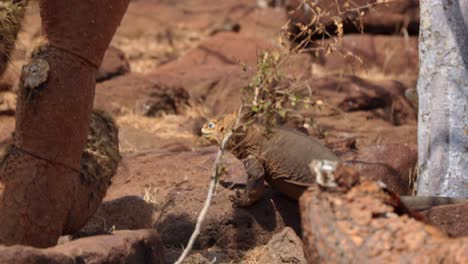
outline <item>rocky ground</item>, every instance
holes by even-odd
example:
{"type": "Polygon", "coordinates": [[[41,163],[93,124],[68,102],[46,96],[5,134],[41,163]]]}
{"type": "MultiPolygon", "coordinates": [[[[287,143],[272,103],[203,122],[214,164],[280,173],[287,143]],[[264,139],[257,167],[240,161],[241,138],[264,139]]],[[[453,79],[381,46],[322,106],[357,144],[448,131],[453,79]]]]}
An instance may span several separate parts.
{"type": "MultiPolygon", "coordinates": [[[[61,238],[62,253],[67,254],[67,246],[69,239],[106,233],[115,230],[156,229],[160,236],[167,261],[173,262],[186,244],[206,196],[212,166],[217,149],[200,138],[200,128],[206,119],[236,110],[240,100],[240,88],[249,83],[255,68],[258,52],[263,49],[274,48],[287,51],[278,38],[281,28],[289,20],[285,6],[260,8],[251,0],[133,0],[113,40],[98,74],[94,107],[110,111],[119,125],[120,150],[124,158],[101,207],[78,235],[61,238]]],[[[296,78],[298,89],[323,102],[323,107],[304,110],[302,115],[313,118],[314,124],[291,124],[319,138],[342,158],[362,162],[362,173],[384,181],[392,189],[402,194],[411,194],[417,157],[417,110],[405,96],[405,91],[415,87],[418,69],[417,34],[417,1],[407,1],[406,8],[387,8],[384,20],[373,14],[365,20],[371,31],[361,34],[351,31],[343,37],[342,49],[327,56],[306,53],[294,56],[281,68],[288,76],[296,78]],[[343,56],[349,51],[356,56],[343,56]],[[408,30],[399,30],[402,25],[408,30]]],[[[247,209],[232,208],[228,197],[233,191],[220,185],[192,254],[187,263],[207,263],[215,257],[217,263],[305,263],[302,248],[299,210],[296,203],[269,189],[266,196],[259,204],[247,209]]],[[[27,20],[11,65],[4,79],[0,81],[0,152],[6,145],[14,128],[15,94],[21,67],[40,32],[37,6],[32,5],[28,11],[27,20]]],[[[452,236],[468,235],[466,207],[443,206],[424,213],[428,218],[452,236]]],[[[225,160],[228,170],[227,177],[240,182],[245,178],[245,170],[240,162],[228,153],[225,160]]],[[[108,243],[91,237],[86,243],[108,243]]]]}

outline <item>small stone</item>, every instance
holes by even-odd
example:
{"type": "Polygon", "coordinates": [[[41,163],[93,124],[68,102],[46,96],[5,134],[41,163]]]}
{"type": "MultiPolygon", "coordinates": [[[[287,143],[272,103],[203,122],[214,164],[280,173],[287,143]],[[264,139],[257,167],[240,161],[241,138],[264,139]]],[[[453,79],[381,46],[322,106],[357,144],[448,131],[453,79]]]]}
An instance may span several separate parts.
{"type": "Polygon", "coordinates": [[[295,263],[293,264],[307,263],[304,255],[303,244],[302,240],[298,237],[292,228],[286,227],[279,233],[272,237],[272,238],[268,243],[262,255],[258,259],[257,263],[270,264],[295,263]]]}

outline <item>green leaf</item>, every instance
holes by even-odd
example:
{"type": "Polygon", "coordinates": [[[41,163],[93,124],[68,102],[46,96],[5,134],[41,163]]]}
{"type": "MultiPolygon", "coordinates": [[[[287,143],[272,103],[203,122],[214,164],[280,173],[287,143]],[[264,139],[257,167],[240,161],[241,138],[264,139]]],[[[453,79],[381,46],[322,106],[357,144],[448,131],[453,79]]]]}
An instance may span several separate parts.
{"type": "Polygon", "coordinates": [[[286,110],[282,109],[281,108],[278,112],[279,115],[283,118],[285,118],[287,113],[286,110]]]}
{"type": "Polygon", "coordinates": [[[275,62],[279,61],[280,57],[280,54],[276,49],[273,53],[272,51],[273,58],[275,62]]]}

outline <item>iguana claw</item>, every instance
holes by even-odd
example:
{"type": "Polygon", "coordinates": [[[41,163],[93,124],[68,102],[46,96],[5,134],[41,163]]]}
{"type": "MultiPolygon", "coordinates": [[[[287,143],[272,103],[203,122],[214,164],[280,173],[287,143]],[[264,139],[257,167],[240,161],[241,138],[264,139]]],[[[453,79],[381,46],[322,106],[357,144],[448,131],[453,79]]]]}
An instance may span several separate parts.
{"type": "Polygon", "coordinates": [[[234,195],[230,195],[229,198],[229,199],[232,203],[232,208],[237,208],[239,207],[237,203],[237,199],[234,195]]]}
{"type": "Polygon", "coordinates": [[[251,204],[251,203],[246,193],[244,192],[240,192],[237,188],[235,191],[235,195],[230,195],[229,198],[232,203],[233,208],[250,206],[251,204]]]}

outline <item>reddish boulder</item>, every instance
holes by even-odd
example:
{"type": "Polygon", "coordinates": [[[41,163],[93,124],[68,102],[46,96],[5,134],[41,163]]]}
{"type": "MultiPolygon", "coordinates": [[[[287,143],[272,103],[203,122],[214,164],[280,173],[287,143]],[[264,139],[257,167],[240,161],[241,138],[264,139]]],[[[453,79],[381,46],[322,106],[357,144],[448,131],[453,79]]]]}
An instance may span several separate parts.
{"type": "Polygon", "coordinates": [[[256,66],[257,54],[257,49],[262,49],[268,47],[268,44],[257,38],[245,36],[234,33],[228,33],[224,32],[215,35],[202,42],[197,48],[191,50],[187,54],[172,62],[166,64],[160,67],[152,74],[148,75],[148,79],[160,86],[171,88],[180,88],[185,89],[189,93],[192,100],[196,103],[201,103],[214,114],[220,114],[235,111],[239,105],[241,88],[248,84],[253,73],[251,67],[244,71],[243,62],[252,67],[256,66]]]}
{"type": "Polygon", "coordinates": [[[390,144],[388,145],[373,145],[362,148],[352,156],[347,158],[347,162],[353,165],[359,169],[361,175],[373,180],[379,180],[385,183],[389,189],[401,195],[410,195],[412,192],[412,185],[414,184],[417,161],[417,146],[408,144],[390,144]]]}
{"type": "Polygon", "coordinates": [[[117,230],[134,230],[147,228],[152,226],[153,214],[156,210],[155,204],[147,198],[146,200],[142,197],[135,195],[127,195],[114,200],[103,202],[93,216],[88,222],[85,227],[81,229],[79,233],[72,235],[75,237],[94,234],[105,233],[114,228],[117,230]]]}
{"type": "MultiPolygon", "coordinates": [[[[191,100],[197,104],[201,104],[208,110],[214,115],[236,111],[240,104],[240,98],[241,88],[247,85],[253,75],[250,71],[245,72],[240,65],[199,65],[195,67],[190,64],[190,60],[185,60],[183,56],[177,63],[178,67],[167,71],[167,68],[161,67],[161,71],[157,71],[154,75],[148,76],[154,82],[161,86],[175,88],[179,87],[186,90],[189,93],[191,100]]],[[[167,65],[169,67],[172,63],[167,65]]]]}
{"type": "MultiPolygon", "coordinates": [[[[319,52],[315,60],[318,63],[323,67],[321,70],[331,73],[340,74],[352,74],[356,73],[367,74],[372,78],[374,74],[382,75],[382,79],[386,75],[390,75],[409,76],[416,80],[418,72],[418,38],[412,36],[407,38],[396,36],[389,36],[379,35],[375,36],[366,34],[352,34],[343,36],[341,44],[332,53],[325,55],[325,52],[319,52]]],[[[323,43],[332,43],[327,40],[323,43]]]]}
{"type": "Polygon", "coordinates": [[[97,264],[112,263],[145,264],[152,264],[165,263],[164,250],[159,235],[153,230],[141,230],[137,231],[118,231],[111,235],[105,235],[80,239],[57,246],[45,249],[40,249],[24,246],[16,246],[8,247],[0,246],[0,263],[34,264],[39,263],[62,264],[85,263],[93,263],[97,264]]]}
{"type": "Polygon", "coordinates": [[[468,203],[463,203],[459,204],[455,204],[434,207],[428,210],[421,212],[430,222],[437,226],[446,231],[449,236],[453,237],[457,237],[468,236],[468,203]]]}
{"type": "Polygon", "coordinates": [[[214,115],[236,111],[239,106],[241,90],[244,87],[250,82],[256,68],[257,58],[258,52],[274,45],[254,36],[247,36],[240,34],[223,32],[215,35],[200,43],[198,47],[191,50],[185,55],[174,61],[161,66],[148,77],[154,82],[162,86],[171,87],[181,87],[189,92],[191,98],[194,102],[202,104],[214,115]]]}
{"type": "Polygon", "coordinates": [[[170,63],[160,66],[157,71],[159,73],[169,71],[175,69],[181,69],[190,70],[197,66],[204,65],[220,66],[221,65],[241,65],[246,64],[252,67],[256,67],[258,50],[264,50],[273,46],[264,40],[254,36],[250,36],[229,32],[221,32],[203,41],[195,48],[189,51],[182,57],[170,63]]]}
{"type": "Polygon", "coordinates": [[[114,77],[128,73],[130,71],[130,67],[129,63],[126,58],[125,54],[119,49],[115,47],[110,46],[106,51],[101,65],[97,72],[96,79],[97,82],[105,81],[114,77]]]}
{"type": "Polygon", "coordinates": [[[354,76],[328,76],[330,77],[311,78],[306,86],[300,89],[306,94],[307,88],[311,88],[314,93],[312,100],[319,100],[338,107],[346,112],[359,111],[367,111],[372,115],[378,118],[384,119],[394,125],[398,125],[415,122],[417,117],[416,112],[404,95],[406,88],[403,84],[397,81],[370,81],[354,76]]]}
{"type": "Polygon", "coordinates": [[[299,27],[295,24],[309,25],[312,19],[316,19],[313,24],[308,27],[314,32],[318,32],[313,37],[314,39],[327,38],[329,35],[316,30],[322,27],[331,35],[336,34],[337,27],[334,23],[334,17],[341,13],[340,17],[343,19],[343,28],[344,34],[362,32],[376,34],[399,34],[404,31],[411,35],[417,35],[419,31],[419,0],[402,0],[390,1],[387,3],[376,3],[377,0],[355,0],[352,5],[346,0],[314,2],[314,11],[319,14],[318,19],[311,10],[311,6],[307,5],[300,6],[303,1],[299,0],[289,0],[287,6],[292,23],[290,25],[289,31],[295,35],[299,32],[299,27]],[[361,23],[357,22],[358,13],[357,10],[365,12],[361,19],[361,23]]]}
{"type": "Polygon", "coordinates": [[[365,180],[350,189],[346,189],[342,191],[312,186],[302,195],[299,201],[301,212],[301,219],[306,257],[309,263],[468,263],[468,237],[462,237],[455,239],[448,237],[437,228],[419,221],[406,212],[400,202],[375,182],[365,180]]]}
{"type": "Polygon", "coordinates": [[[307,262],[304,255],[303,243],[297,235],[294,230],[286,226],[281,232],[272,237],[272,238],[265,247],[262,254],[255,263],[264,264],[283,264],[287,263],[292,264],[306,264],[307,262]]]}
{"type": "Polygon", "coordinates": [[[184,89],[177,87],[171,87],[153,82],[142,74],[132,73],[98,84],[96,88],[96,92],[94,104],[96,108],[102,109],[117,115],[132,112],[147,116],[156,116],[162,113],[171,114],[179,114],[183,105],[188,105],[188,94],[184,89]]]}
{"type": "MultiPolygon", "coordinates": [[[[321,116],[317,116],[315,119],[320,128],[326,136],[325,139],[329,138],[333,140],[334,137],[337,140],[349,138],[356,138],[356,146],[358,149],[369,145],[382,144],[417,144],[417,123],[414,122],[398,126],[396,126],[382,119],[373,111],[340,112],[336,111],[335,114],[329,114],[321,116]]],[[[309,130],[314,130],[312,126],[309,130]]]]}
{"type": "Polygon", "coordinates": [[[357,84],[354,89],[350,89],[343,100],[338,106],[345,111],[370,110],[378,108],[384,111],[381,113],[376,112],[377,115],[383,114],[382,118],[395,125],[400,125],[404,123],[412,122],[416,121],[416,114],[415,110],[404,96],[405,89],[404,85],[396,81],[385,81],[377,83],[372,83],[356,77],[351,77],[352,83],[357,84]]]}
{"type": "Polygon", "coordinates": [[[278,44],[278,37],[283,26],[287,24],[288,18],[287,12],[282,8],[256,8],[243,18],[239,20],[241,27],[241,34],[245,35],[254,36],[262,39],[267,40],[271,43],[275,43],[278,44]]]}
{"type": "Polygon", "coordinates": [[[170,1],[139,0],[131,2],[121,25],[112,43],[123,50],[128,57],[132,68],[133,72],[149,73],[154,71],[157,67],[173,61],[197,45],[211,34],[225,30],[238,30],[241,22],[240,31],[244,32],[244,26],[248,26],[252,29],[255,28],[255,22],[248,25],[244,23],[255,10],[255,1],[249,0],[225,0],[221,1],[207,0],[201,0],[184,2],[170,1]]]}
{"type": "Polygon", "coordinates": [[[325,145],[330,149],[336,154],[340,156],[350,151],[352,151],[356,150],[356,138],[354,137],[347,137],[343,138],[337,137],[329,137],[325,138],[325,145]]]}

